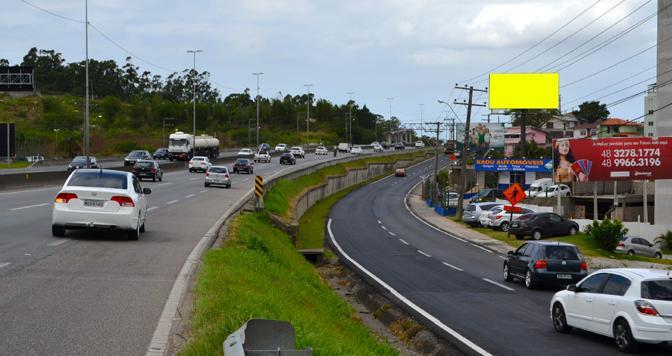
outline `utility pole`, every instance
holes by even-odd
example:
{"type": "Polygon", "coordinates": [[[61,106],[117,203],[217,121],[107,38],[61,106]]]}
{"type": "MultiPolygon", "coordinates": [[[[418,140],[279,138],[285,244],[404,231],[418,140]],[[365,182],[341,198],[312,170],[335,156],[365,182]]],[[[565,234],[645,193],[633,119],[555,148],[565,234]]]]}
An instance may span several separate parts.
{"type": "Polygon", "coordinates": [[[193,84],[193,126],[192,149],[192,157],[196,156],[196,147],[195,143],[196,135],[196,71],[195,67],[196,63],[196,54],[204,51],[196,48],[196,50],[187,50],[187,53],[193,53],[193,76],[192,80],[193,84]]]}
{"type": "Polygon", "coordinates": [[[472,107],[475,106],[485,107],[485,104],[475,104],[472,102],[473,98],[473,91],[487,93],[487,89],[474,89],[473,86],[466,87],[468,86],[461,87],[456,85],[455,89],[468,90],[468,103],[460,103],[455,100],[454,104],[465,105],[467,106],[467,113],[464,132],[464,138],[460,157],[461,161],[460,182],[457,211],[457,216],[458,221],[461,221],[463,213],[464,195],[466,190],[467,180],[466,170],[467,168],[467,147],[469,143],[469,135],[472,107]]]}
{"type": "Polygon", "coordinates": [[[420,103],[422,104],[419,104],[420,108],[420,128],[421,126],[420,134],[420,138],[421,140],[424,132],[423,121],[423,110],[424,104],[420,103]]]}
{"type": "Polygon", "coordinates": [[[307,136],[307,145],[311,144],[310,143],[310,107],[312,103],[312,101],[310,95],[310,87],[314,85],[312,84],[304,84],[304,85],[307,89],[307,111],[306,116],[307,136]]]}
{"type": "Polygon", "coordinates": [[[526,127],[527,109],[522,109],[521,112],[520,138],[520,143],[519,143],[521,151],[521,155],[523,158],[526,157],[527,153],[526,146],[527,142],[526,137],[526,127]]]}
{"type": "Polygon", "coordinates": [[[263,72],[262,72],[251,73],[257,77],[257,84],[256,109],[256,146],[259,147],[259,131],[260,125],[259,121],[260,111],[260,102],[259,90],[260,92],[259,80],[260,76],[264,74],[263,72]]]}
{"type": "Polygon", "coordinates": [[[84,135],[84,146],[83,150],[86,157],[86,167],[90,169],[90,149],[89,114],[90,109],[89,104],[89,66],[88,43],[88,30],[89,26],[88,17],[88,0],[85,0],[85,68],[85,112],[84,135]]]}
{"type": "Polygon", "coordinates": [[[351,99],[354,92],[348,92],[349,100],[348,102],[349,110],[347,125],[348,128],[347,133],[348,131],[347,141],[350,148],[352,145],[352,104],[351,106],[352,99],[351,99]]]}

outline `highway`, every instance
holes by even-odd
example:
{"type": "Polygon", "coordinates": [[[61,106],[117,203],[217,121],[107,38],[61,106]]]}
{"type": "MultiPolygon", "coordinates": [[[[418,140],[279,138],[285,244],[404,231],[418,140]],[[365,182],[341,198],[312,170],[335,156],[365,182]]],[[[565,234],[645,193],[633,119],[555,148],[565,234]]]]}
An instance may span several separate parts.
{"type": "MultiPolygon", "coordinates": [[[[232,189],[204,187],[202,173],[189,173],[185,171],[166,172],[162,183],[143,182],[141,186],[152,188],[153,192],[149,197],[149,215],[146,233],[142,234],[139,241],[129,241],[120,234],[81,231],[69,232],[65,238],[54,238],[51,234],[51,207],[59,187],[48,187],[0,193],[2,204],[0,211],[0,309],[3,325],[0,329],[0,355],[144,355],[147,349],[172,286],[187,257],[197,243],[230,206],[253,187],[254,175],[234,174],[232,189]]],[[[267,177],[274,173],[293,170],[333,158],[308,154],[306,159],[298,159],[295,166],[280,166],[275,156],[271,164],[256,164],[254,173],[267,177]]]]}
{"type": "MultiPolygon", "coordinates": [[[[406,178],[389,177],[355,191],[337,203],[331,213],[329,226],[330,236],[351,259],[371,274],[368,278],[378,285],[387,297],[403,305],[414,304],[413,313],[448,338],[462,337],[472,344],[472,350],[499,355],[566,355],[570,353],[588,355],[613,355],[619,353],[612,339],[576,330],[569,334],[560,334],[554,331],[549,315],[549,303],[554,290],[527,290],[522,283],[503,282],[502,269],[503,256],[436,230],[415,218],[405,205],[405,196],[419,181],[421,176],[431,174],[435,163],[430,161],[408,169],[406,178]]],[[[644,346],[642,352],[648,355],[672,355],[672,345],[663,346],[644,346]]]]}

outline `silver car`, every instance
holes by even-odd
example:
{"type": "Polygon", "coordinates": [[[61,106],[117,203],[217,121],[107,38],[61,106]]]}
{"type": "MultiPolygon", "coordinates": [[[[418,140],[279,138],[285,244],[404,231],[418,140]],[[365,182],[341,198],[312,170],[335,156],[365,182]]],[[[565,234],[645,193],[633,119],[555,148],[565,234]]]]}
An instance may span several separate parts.
{"type": "Polygon", "coordinates": [[[223,166],[210,166],[205,174],[205,184],[204,182],[205,187],[209,187],[211,185],[222,185],[227,188],[231,188],[231,181],[229,172],[227,167],[223,166]]]}
{"type": "Polygon", "coordinates": [[[500,203],[488,202],[483,203],[472,203],[467,205],[464,209],[462,220],[462,222],[466,223],[472,226],[481,226],[479,219],[482,213],[487,211],[497,206],[501,205],[500,203]]]}
{"type": "Polygon", "coordinates": [[[639,256],[652,257],[659,258],[659,259],[663,257],[661,250],[656,246],[651,243],[645,239],[640,237],[630,236],[625,236],[620,239],[619,243],[616,248],[615,252],[626,254],[632,256],[638,255],[639,256]]]}

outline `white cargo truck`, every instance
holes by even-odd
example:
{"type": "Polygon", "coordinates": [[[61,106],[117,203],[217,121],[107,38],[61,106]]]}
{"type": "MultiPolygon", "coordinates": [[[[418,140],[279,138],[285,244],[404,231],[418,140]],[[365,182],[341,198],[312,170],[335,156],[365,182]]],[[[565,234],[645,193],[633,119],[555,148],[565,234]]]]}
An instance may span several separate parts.
{"type": "Polygon", "coordinates": [[[207,135],[194,136],[180,131],[177,131],[169,136],[169,141],[168,148],[170,160],[179,160],[186,161],[192,158],[193,153],[193,147],[195,147],[195,156],[205,156],[213,159],[219,157],[219,146],[220,142],[217,138],[207,135]]]}

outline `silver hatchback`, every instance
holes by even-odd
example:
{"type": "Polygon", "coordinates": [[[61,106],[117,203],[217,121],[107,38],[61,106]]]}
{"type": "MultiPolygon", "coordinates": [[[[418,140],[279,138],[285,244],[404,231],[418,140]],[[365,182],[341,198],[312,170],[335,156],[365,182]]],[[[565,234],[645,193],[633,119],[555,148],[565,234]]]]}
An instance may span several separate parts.
{"type": "Polygon", "coordinates": [[[222,185],[227,188],[231,188],[231,183],[230,174],[228,168],[224,166],[212,166],[207,169],[205,175],[205,187],[209,187],[211,185],[222,185]]]}
{"type": "Polygon", "coordinates": [[[660,248],[651,243],[645,239],[640,237],[630,236],[626,236],[621,238],[617,246],[615,251],[618,253],[623,253],[632,256],[636,255],[649,257],[662,258],[663,256],[660,248]]]}

